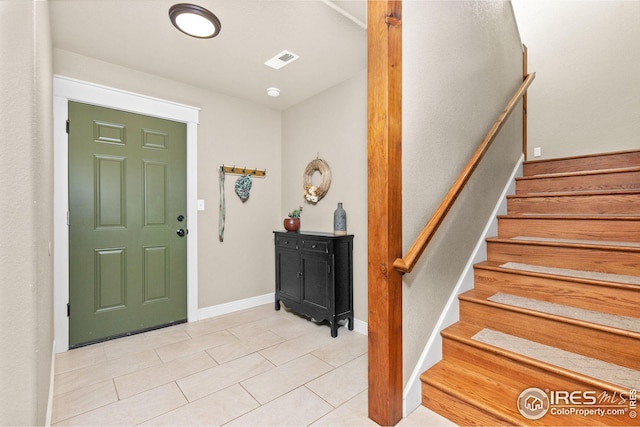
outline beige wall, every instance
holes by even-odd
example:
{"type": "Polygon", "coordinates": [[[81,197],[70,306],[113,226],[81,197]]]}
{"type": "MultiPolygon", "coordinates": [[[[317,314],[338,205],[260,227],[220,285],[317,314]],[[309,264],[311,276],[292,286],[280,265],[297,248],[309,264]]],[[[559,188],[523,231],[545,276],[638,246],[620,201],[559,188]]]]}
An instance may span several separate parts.
{"type": "Polygon", "coordinates": [[[54,70],[56,74],[184,104],[200,108],[200,123],[198,129],[198,199],[205,199],[205,210],[198,213],[198,244],[199,308],[205,308],[273,292],[274,268],[271,230],[278,227],[281,222],[280,202],[281,180],[280,140],[281,112],[199,88],[103,62],[62,50],[54,49],[54,70]],[[225,187],[226,203],[226,225],[224,241],[220,242],[218,236],[219,204],[218,166],[224,164],[267,169],[266,179],[254,178],[249,200],[244,203],[236,196],[233,187],[238,176],[227,174],[225,187]]]}
{"type": "MultiPolygon", "coordinates": [[[[496,1],[410,2],[403,3],[403,247],[407,250],[504,107],[522,81],[522,52],[510,4],[496,1]]],[[[516,113],[505,127],[455,205],[412,273],[404,276],[403,314],[404,368],[405,385],[423,349],[503,189],[521,154],[521,116],[516,113]]]]}
{"type": "MultiPolygon", "coordinates": [[[[367,322],[367,106],[367,82],[366,69],[356,76],[285,111],[282,120],[282,191],[281,218],[286,217],[287,213],[299,206],[303,206],[301,230],[333,232],[333,214],[338,202],[342,202],[347,215],[347,232],[354,235],[354,314],[357,320],[367,322]],[[303,174],[308,163],[318,156],[330,165],[332,177],[331,187],[325,197],[315,205],[306,202],[303,193],[303,174]]],[[[276,229],[283,229],[281,221],[276,229]]]]}
{"type": "Polygon", "coordinates": [[[536,71],[536,79],[528,94],[528,158],[533,159],[533,147],[541,147],[542,158],[550,158],[640,148],[640,121],[638,115],[640,108],[640,80],[637,75],[640,68],[640,1],[599,1],[513,0],[514,8],[523,40],[529,50],[529,71],[536,71]]]}
{"type": "Polygon", "coordinates": [[[53,293],[51,245],[52,239],[52,148],[51,43],[47,3],[40,1],[9,0],[0,2],[0,109],[0,192],[2,200],[0,204],[0,218],[4,225],[1,234],[0,256],[1,300],[0,370],[1,386],[0,425],[33,425],[46,423],[53,345],[52,297],[53,293]]]}

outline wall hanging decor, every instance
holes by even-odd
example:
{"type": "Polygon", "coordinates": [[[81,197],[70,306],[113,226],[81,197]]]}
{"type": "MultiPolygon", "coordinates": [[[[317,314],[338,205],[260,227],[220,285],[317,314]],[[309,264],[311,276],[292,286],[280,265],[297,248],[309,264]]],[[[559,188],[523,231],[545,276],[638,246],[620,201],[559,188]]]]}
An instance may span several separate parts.
{"type": "Polygon", "coordinates": [[[245,175],[249,175],[259,177],[266,177],[266,169],[261,169],[241,167],[223,165],[219,167],[222,171],[228,174],[245,175]]]}
{"type": "Polygon", "coordinates": [[[331,184],[331,171],[329,166],[323,159],[317,158],[310,162],[305,169],[303,176],[303,180],[304,196],[306,201],[314,204],[320,201],[325,196],[329,189],[331,184]],[[321,176],[321,183],[317,186],[313,184],[313,176],[317,171],[321,176]]]}
{"type": "Polygon", "coordinates": [[[224,191],[225,174],[236,174],[243,175],[235,182],[235,192],[244,203],[249,197],[249,192],[252,186],[252,181],[251,176],[266,177],[266,169],[262,170],[258,169],[248,169],[245,167],[242,168],[234,166],[221,165],[218,170],[219,174],[220,203],[219,208],[219,239],[222,243],[224,239],[226,212],[226,205],[224,191]]]}
{"type": "Polygon", "coordinates": [[[251,175],[247,174],[238,178],[235,184],[235,191],[239,198],[244,202],[249,198],[249,194],[252,184],[251,175]]]}
{"type": "Polygon", "coordinates": [[[220,193],[219,216],[219,238],[220,242],[224,242],[224,231],[225,227],[226,207],[224,189],[225,173],[222,167],[219,170],[219,187],[220,193]]]}

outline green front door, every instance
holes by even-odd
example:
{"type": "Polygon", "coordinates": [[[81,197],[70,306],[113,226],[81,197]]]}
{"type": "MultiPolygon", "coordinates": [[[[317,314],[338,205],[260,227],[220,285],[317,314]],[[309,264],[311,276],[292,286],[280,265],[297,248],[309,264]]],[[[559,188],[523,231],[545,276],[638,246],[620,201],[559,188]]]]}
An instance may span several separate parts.
{"type": "Polygon", "coordinates": [[[79,103],[69,102],[69,288],[69,325],[70,347],[185,320],[186,316],[186,124],[79,103]]]}

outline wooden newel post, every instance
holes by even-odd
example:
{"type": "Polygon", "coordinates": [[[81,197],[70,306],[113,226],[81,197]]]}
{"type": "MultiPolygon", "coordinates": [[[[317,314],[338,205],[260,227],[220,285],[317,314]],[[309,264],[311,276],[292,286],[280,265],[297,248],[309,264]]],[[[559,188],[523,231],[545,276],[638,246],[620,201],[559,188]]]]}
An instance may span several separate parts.
{"type": "Polygon", "coordinates": [[[368,238],[368,307],[369,371],[368,375],[369,405],[369,417],[380,425],[395,425],[402,417],[402,275],[393,268],[393,263],[402,253],[402,155],[401,144],[402,124],[401,117],[402,95],[402,52],[401,1],[379,0],[369,0],[368,5],[368,238]]]}

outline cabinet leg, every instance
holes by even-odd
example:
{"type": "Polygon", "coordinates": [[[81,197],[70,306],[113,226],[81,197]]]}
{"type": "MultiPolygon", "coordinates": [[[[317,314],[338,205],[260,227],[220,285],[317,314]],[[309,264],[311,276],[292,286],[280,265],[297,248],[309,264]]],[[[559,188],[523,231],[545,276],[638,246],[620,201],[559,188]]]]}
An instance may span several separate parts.
{"type": "Polygon", "coordinates": [[[337,322],[333,321],[332,323],[331,321],[331,335],[333,338],[337,337],[337,326],[338,328],[337,322]]]}
{"type": "Polygon", "coordinates": [[[275,310],[278,311],[280,310],[280,301],[276,299],[275,302],[275,310]]]}
{"type": "Polygon", "coordinates": [[[348,320],[348,329],[352,331],[354,330],[354,319],[353,317],[349,317],[348,320]]]}

